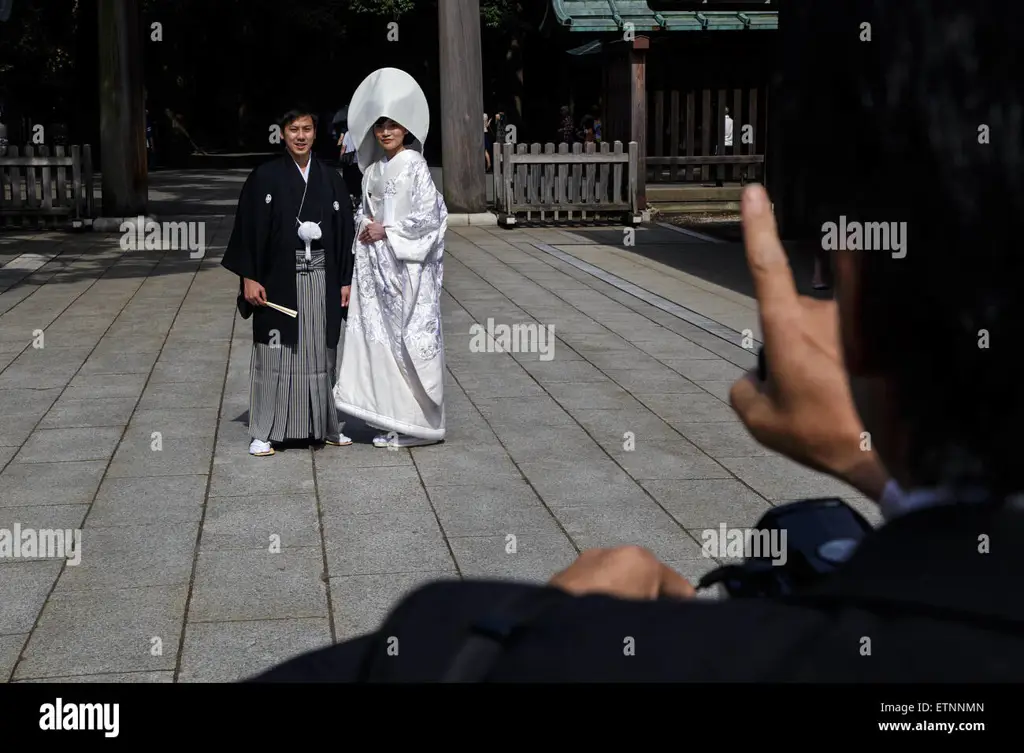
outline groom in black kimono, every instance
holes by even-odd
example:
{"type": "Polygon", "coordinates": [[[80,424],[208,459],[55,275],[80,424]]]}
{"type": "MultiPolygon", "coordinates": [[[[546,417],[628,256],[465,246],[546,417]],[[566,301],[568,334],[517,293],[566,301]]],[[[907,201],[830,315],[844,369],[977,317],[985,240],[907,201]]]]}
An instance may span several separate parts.
{"type": "Polygon", "coordinates": [[[342,432],[333,396],[337,364],[337,351],[353,270],[354,221],[348,191],[338,172],[311,155],[318,119],[310,110],[300,108],[289,111],[279,122],[286,154],[254,169],[242,188],[232,233],[221,264],[240,278],[239,310],[244,319],[252,316],[254,349],[252,354],[249,423],[251,455],[274,455],[274,443],[309,439],[338,446],[352,443],[342,432]],[[290,309],[294,314],[282,312],[267,303],[290,309]]]}

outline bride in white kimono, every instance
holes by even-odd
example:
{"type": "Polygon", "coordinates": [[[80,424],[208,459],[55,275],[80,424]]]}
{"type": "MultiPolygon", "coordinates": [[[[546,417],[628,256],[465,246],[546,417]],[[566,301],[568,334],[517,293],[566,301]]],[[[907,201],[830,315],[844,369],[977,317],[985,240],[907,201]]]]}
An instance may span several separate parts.
{"type": "Polygon", "coordinates": [[[376,118],[359,149],[360,156],[384,153],[364,170],[362,203],[357,213],[354,270],[340,372],[334,392],[337,409],[360,419],[381,432],[373,439],[377,447],[403,447],[431,444],[445,439],[444,382],[444,349],[440,305],[447,210],[423,156],[406,145],[423,139],[427,125],[421,125],[422,133],[413,135],[407,128],[386,116],[376,118]]]}

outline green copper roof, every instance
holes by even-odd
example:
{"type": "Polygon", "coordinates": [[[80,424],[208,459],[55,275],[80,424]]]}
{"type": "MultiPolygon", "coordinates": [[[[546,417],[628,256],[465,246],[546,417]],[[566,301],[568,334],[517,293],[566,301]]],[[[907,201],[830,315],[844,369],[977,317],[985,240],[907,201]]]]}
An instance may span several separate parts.
{"type": "Polygon", "coordinates": [[[635,32],[667,31],[738,30],[750,29],[773,30],[778,28],[778,12],[712,10],[704,11],[653,11],[645,0],[552,0],[552,8],[558,23],[570,32],[613,32],[625,30],[630,23],[635,32]]]}

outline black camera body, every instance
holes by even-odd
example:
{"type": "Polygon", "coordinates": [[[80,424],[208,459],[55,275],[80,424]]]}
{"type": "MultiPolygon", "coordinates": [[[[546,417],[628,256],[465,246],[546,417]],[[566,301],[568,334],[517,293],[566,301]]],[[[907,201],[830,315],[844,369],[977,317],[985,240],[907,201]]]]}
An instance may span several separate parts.
{"type": "Polygon", "coordinates": [[[785,559],[781,564],[767,555],[748,556],[741,564],[719,567],[703,577],[698,585],[700,589],[720,585],[732,598],[791,596],[819,583],[843,564],[863,538],[874,529],[869,522],[840,498],[819,498],[794,502],[774,507],[761,518],[751,533],[777,537],[785,542],[785,559]]]}

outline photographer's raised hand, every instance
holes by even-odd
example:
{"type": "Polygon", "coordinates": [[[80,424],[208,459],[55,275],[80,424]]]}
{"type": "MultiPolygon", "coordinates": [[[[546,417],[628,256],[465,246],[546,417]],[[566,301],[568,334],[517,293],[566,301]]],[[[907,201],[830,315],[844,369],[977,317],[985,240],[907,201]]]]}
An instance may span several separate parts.
{"type": "Polygon", "coordinates": [[[743,232],[747,259],[753,277],[762,329],[768,374],[765,383],[759,380],[755,370],[733,385],[729,396],[733,408],[755,439],[764,446],[817,471],[827,473],[850,484],[875,501],[879,499],[888,476],[874,450],[861,450],[863,424],[857,412],[843,361],[836,303],[798,295],[765,188],[754,184],[745,190],[742,203],[743,232]]]}

